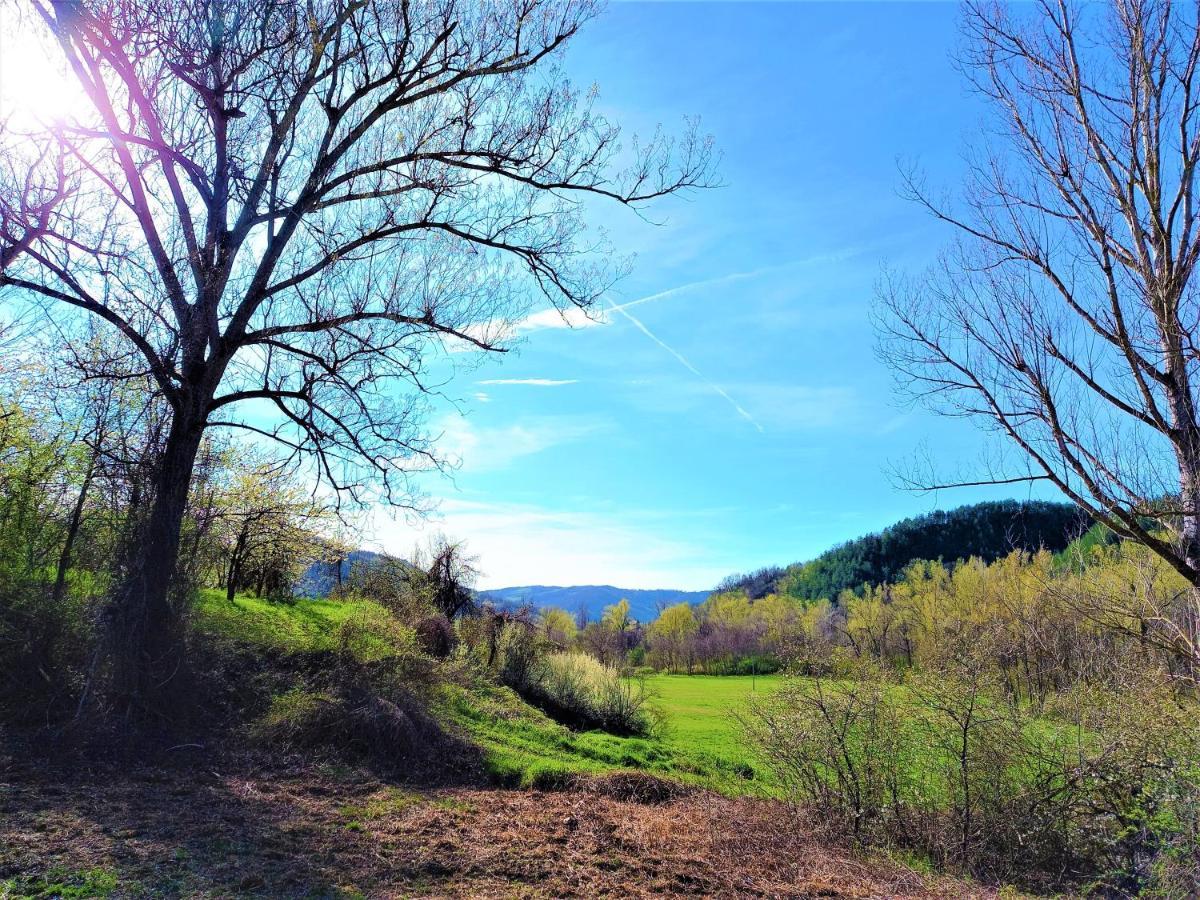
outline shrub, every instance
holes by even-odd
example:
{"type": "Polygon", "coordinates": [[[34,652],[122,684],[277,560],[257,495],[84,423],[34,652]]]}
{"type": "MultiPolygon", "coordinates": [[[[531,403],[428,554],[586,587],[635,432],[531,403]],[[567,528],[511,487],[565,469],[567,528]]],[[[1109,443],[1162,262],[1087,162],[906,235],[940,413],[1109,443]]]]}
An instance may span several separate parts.
{"type": "Polygon", "coordinates": [[[751,698],[747,729],[753,742],[761,746],[790,799],[816,807],[822,822],[833,831],[848,833],[860,840],[879,840],[907,830],[906,807],[899,801],[910,793],[910,786],[902,782],[909,772],[901,760],[905,751],[904,722],[886,695],[887,686],[876,680],[842,681],[788,679],[775,693],[751,698]]]}
{"type": "Polygon", "coordinates": [[[535,671],[543,650],[534,624],[526,618],[509,619],[496,615],[487,617],[489,627],[488,662],[495,670],[500,681],[520,692],[527,691],[536,679],[535,671]]]}
{"type": "Polygon", "coordinates": [[[423,652],[435,658],[442,659],[449,657],[454,648],[455,638],[454,628],[448,618],[439,614],[424,617],[416,623],[415,629],[417,641],[423,652]]]}
{"type": "Polygon", "coordinates": [[[448,745],[448,739],[420,702],[411,694],[395,692],[386,697],[372,691],[358,689],[330,692],[317,692],[295,689],[273,698],[268,711],[250,727],[250,737],[254,742],[287,752],[325,750],[339,757],[364,759],[389,770],[409,761],[425,762],[438,757],[434,749],[448,745]]]}
{"type": "Polygon", "coordinates": [[[418,637],[414,629],[402,623],[387,609],[372,603],[362,603],[337,627],[336,646],[345,659],[361,663],[410,658],[419,654],[418,637]]]}
{"type": "Polygon", "coordinates": [[[752,655],[737,658],[729,667],[726,674],[735,675],[760,675],[773,674],[779,671],[781,667],[780,661],[773,656],[752,655]]]}
{"type": "Polygon", "coordinates": [[[596,728],[620,735],[645,735],[652,731],[655,723],[648,704],[648,696],[643,681],[623,679],[618,671],[601,663],[591,656],[580,653],[555,653],[539,658],[531,668],[522,692],[532,701],[564,724],[579,728],[596,728]]]}
{"type": "Polygon", "coordinates": [[[1187,896],[1196,859],[1195,836],[1200,829],[1200,746],[1194,698],[1174,697],[1164,681],[1155,688],[1141,676],[1124,687],[1081,686],[1061,697],[1055,717],[1039,719],[1007,696],[984,667],[963,658],[913,675],[904,686],[890,684],[877,673],[841,681],[788,679],[775,694],[753,699],[746,729],[794,801],[814,808],[829,827],[867,844],[900,846],[991,878],[1093,878],[1123,896],[1153,887],[1169,896],[1187,896]]]}
{"type": "Polygon", "coordinates": [[[86,669],[88,648],[92,637],[89,603],[74,591],[69,591],[57,602],[53,601],[48,586],[33,579],[22,582],[0,579],[0,709],[10,721],[25,722],[47,721],[74,710],[86,669]]]}

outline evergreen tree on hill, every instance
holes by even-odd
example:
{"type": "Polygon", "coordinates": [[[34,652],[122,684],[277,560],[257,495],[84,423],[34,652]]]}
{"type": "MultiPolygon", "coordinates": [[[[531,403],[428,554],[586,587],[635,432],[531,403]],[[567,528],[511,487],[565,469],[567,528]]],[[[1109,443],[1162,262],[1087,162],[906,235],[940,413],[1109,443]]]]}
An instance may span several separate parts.
{"type": "Polygon", "coordinates": [[[974,557],[990,562],[1016,549],[1061,551],[1091,524],[1073,505],[1053,502],[1008,500],[975,504],[906,519],[878,533],[852,540],[832,549],[810,561],[789,566],[772,578],[763,578],[761,572],[725,580],[723,589],[744,589],[754,598],[778,592],[804,600],[835,599],[844,590],[858,590],[866,585],[893,581],[910,562],[920,559],[952,561],[974,557]]]}

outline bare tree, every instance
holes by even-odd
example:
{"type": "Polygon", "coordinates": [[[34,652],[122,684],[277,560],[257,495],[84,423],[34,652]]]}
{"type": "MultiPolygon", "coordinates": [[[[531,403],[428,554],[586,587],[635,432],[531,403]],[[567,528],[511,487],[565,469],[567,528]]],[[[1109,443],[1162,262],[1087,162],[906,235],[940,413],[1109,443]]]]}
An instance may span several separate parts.
{"type": "Polygon", "coordinates": [[[434,608],[448,619],[474,611],[476,604],[473,589],[480,573],[477,567],[478,557],[469,555],[462,541],[452,541],[444,535],[437,535],[430,541],[427,553],[418,549],[413,555],[413,562],[425,572],[432,589],[432,601],[434,608]]]}
{"type": "Polygon", "coordinates": [[[12,301],[86,313],[111,325],[137,352],[171,410],[142,539],[112,608],[112,629],[125,643],[116,692],[136,705],[150,683],[162,683],[173,614],[169,591],[194,462],[205,430],[218,426],[247,430],[314,460],[318,476],[341,495],[408,503],[412,494],[407,472],[436,462],[420,426],[430,353],[450,343],[487,351],[502,349],[507,324],[537,295],[560,308],[589,308],[616,273],[584,238],[581,205],[588,196],[633,206],[709,181],[711,152],[692,128],[677,140],[663,135],[622,150],[618,133],[552,68],[555,56],[597,10],[592,0],[147,0],[143,2],[31,0],[32,18],[52,38],[87,99],[86,109],[31,134],[7,133],[0,218],[0,284],[12,301]]]}
{"type": "MultiPolygon", "coordinates": [[[[1112,4],[1073,4],[1065,0],[1042,0],[1028,8],[969,2],[963,15],[967,44],[963,70],[996,111],[1000,128],[975,159],[961,202],[936,200],[915,177],[908,180],[914,198],[958,231],[959,242],[925,278],[888,280],[881,292],[881,352],[913,394],[947,415],[976,417],[1017,447],[1017,466],[993,467],[972,482],[1049,481],[1115,533],[1146,545],[1194,585],[1200,585],[1200,429],[1196,393],[1200,307],[1194,275],[1200,252],[1200,211],[1196,207],[1200,153],[1200,29],[1196,7],[1162,0],[1119,0],[1112,4]]],[[[1186,621],[1194,649],[1200,593],[1193,592],[1186,621]]]]}

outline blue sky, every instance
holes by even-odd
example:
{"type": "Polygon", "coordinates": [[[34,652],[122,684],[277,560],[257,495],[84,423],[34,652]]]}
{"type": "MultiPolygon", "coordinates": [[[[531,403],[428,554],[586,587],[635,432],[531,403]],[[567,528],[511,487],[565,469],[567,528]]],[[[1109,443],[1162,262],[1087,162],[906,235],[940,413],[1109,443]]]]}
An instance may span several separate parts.
{"type": "Polygon", "coordinates": [[[876,360],[869,316],[874,284],[884,267],[917,272],[953,237],[898,194],[900,160],[916,161],[934,184],[953,188],[965,147],[987,113],[953,67],[957,7],[947,3],[635,3],[616,3],[570,47],[563,64],[577,85],[599,84],[602,109],[632,133],[679,125],[683,115],[699,115],[723,154],[721,188],[659,206],[652,225],[617,209],[599,216],[618,252],[636,253],[632,271],[610,298],[628,314],[610,314],[608,323],[569,328],[554,315],[536,316],[516,352],[456,375],[432,422],[459,466],[453,476],[424,482],[441,513],[425,524],[375,517],[377,543],[402,554],[428,531],[463,539],[479,558],[483,585],[611,583],[624,587],[706,588],[727,573],[810,558],[829,546],[932,508],[1024,493],[1026,489],[956,491],[921,497],[894,488],[887,471],[926,444],[947,465],[979,455],[983,437],[969,424],[908,408],[896,398],[888,369],[876,360]]]}

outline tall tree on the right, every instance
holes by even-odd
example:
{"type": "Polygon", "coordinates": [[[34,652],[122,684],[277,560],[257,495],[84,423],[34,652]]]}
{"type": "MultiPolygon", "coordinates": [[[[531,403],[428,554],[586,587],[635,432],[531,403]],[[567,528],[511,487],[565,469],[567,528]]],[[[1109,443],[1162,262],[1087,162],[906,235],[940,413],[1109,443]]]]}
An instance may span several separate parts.
{"type": "MultiPolygon", "coordinates": [[[[965,6],[963,72],[994,110],[996,127],[971,159],[968,180],[958,200],[935,198],[915,176],[906,181],[913,198],[957,231],[958,239],[925,276],[889,278],[880,291],[881,352],[910,393],[948,415],[974,417],[1016,445],[1015,457],[955,483],[1049,481],[1113,532],[1146,546],[1193,586],[1177,599],[1165,627],[1178,653],[1200,668],[1200,419],[1196,406],[1200,370],[1200,298],[1195,273],[1200,256],[1200,23],[1196,6],[1154,0],[1085,4],[1041,0],[1030,7],[971,2],[965,6]]],[[[932,477],[920,486],[942,486],[932,477]]]]}

